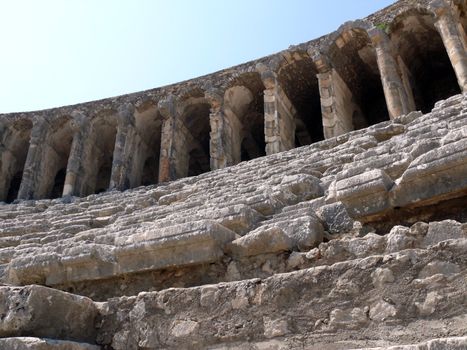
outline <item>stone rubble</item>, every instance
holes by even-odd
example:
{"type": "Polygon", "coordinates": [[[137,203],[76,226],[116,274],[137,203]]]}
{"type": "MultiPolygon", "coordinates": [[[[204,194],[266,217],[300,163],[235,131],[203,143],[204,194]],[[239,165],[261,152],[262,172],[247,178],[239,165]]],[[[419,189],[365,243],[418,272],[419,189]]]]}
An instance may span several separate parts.
{"type": "Polygon", "coordinates": [[[463,135],[467,122],[467,98],[464,93],[441,103],[429,114],[396,120],[398,133],[389,133],[390,123],[286,152],[242,163],[236,166],[165,184],[120,192],[114,191],[82,198],[30,201],[0,207],[1,312],[0,345],[13,349],[97,349],[96,345],[117,350],[169,348],[186,349],[313,349],[390,348],[396,344],[422,344],[401,345],[400,349],[462,349],[465,344],[467,317],[467,191],[467,140],[463,135]],[[416,135],[419,146],[424,140],[439,142],[437,148],[415,146],[408,134],[427,125],[445,125],[416,135]],[[372,136],[381,128],[391,135],[358,149],[353,145],[372,136]],[[164,284],[154,290],[153,279],[163,280],[164,284]],[[98,302],[66,291],[97,298],[98,302]]]}

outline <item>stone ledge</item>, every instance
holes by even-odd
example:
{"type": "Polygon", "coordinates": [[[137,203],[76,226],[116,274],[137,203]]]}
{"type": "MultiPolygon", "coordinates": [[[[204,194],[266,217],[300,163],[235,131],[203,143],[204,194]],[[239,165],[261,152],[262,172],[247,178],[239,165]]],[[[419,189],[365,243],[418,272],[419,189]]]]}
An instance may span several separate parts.
{"type": "Polygon", "coordinates": [[[0,339],[0,349],[9,350],[99,350],[102,348],[100,346],[83,343],[50,339],[43,338],[45,339],[30,337],[18,337],[14,338],[6,338],[0,339]]]}
{"type": "Polygon", "coordinates": [[[401,345],[384,347],[370,348],[366,348],[354,349],[357,350],[462,350],[467,349],[467,337],[451,337],[449,338],[434,339],[423,343],[407,345],[401,345]]]}
{"type": "Polygon", "coordinates": [[[30,336],[90,342],[94,342],[96,332],[95,323],[98,312],[94,302],[88,298],[36,285],[21,287],[0,287],[0,312],[2,320],[0,324],[0,337],[30,336]]]}
{"type": "MultiPolygon", "coordinates": [[[[189,288],[172,288],[158,292],[140,293],[137,297],[125,298],[115,298],[103,304],[103,321],[99,331],[98,343],[111,346],[117,350],[127,349],[137,345],[150,348],[204,349],[221,345],[226,346],[242,341],[259,342],[272,338],[287,341],[296,336],[310,344],[317,339],[328,344],[358,340],[381,339],[381,333],[384,328],[384,340],[391,345],[408,341],[425,341],[435,329],[440,337],[463,335],[462,325],[465,321],[464,296],[467,271],[462,267],[467,258],[465,251],[467,240],[448,240],[428,249],[410,249],[386,255],[377,255],[273,276],[263,280],[255,279],[189,288]],[[425,267],[430,263],[457,268],[444,269],[439,268],[427,273],[425,267]]],[[[343,346],[336,349],[349,349],[343,346]]]]}
{"type": "Polygon", "coordinates": [[[115,239],[115,246],[108,246],[90,243],[81,245],[79,249],[67,248],[62,253],[46,252],[32,256],[21,256],[13,259],[8,268],[8,281],[18,284],[41,283],[48,285],[53,285],[90,280],[98,280],[129,273],[160,269],[167,267],[206,263],[216,261],[224,255],[223,248],[226,243],[235,239],[236,233],[213,221],[204,220],[161,228],[154,224],[146,224],[136,229],[128,230],[125,234],[115,239]]]}

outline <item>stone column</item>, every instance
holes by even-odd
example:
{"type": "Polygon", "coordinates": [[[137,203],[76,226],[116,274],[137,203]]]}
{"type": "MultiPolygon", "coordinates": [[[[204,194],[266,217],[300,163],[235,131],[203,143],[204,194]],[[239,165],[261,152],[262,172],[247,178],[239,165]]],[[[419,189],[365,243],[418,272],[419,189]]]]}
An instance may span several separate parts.
{"type": "Polygon", "coordinates": [[[18,195],[18,199],[36,199],[36,190],[39,186],[39,182],[43,179],[43,167],[45,163],[44,159],[45,148],[47,144],[47,136],[50,125],[44,117],[40,116],[35,116],[33,119],[33,125],[31,133],[30,144],[24,168],[23,175],[18,195]]]}
{"type": "Polygon", "coordinates": [[[387,35],[380,28],[373,27],[368,32],[370,38],[374,46],[376,53],[377,62],[383,87],[386,103],[390,118],[391,119],[410,112],[410,103],[408,99],[408,95],[405,89],[398,67],[397,62],[392,53],[390,41],[387,35]]]}
{"type": "Polygon", "coordinates": [[[280,86],[275,73],[270,70],[262,70],[261,77],[265,86],[264,95],[264,126],[266,149],[266,155],[272,154],[292,149],[295,145],[295,110],[280,86]]]}
{"type": "Polygon", "coordinates": [[[232,153],[232,142],[229,128],[230,128],[228,121],[224,112],[224,102],[223,93],[217,89],[212,88],[206,91],[205,96],[211,107],[210,114],[210,163],[211,170],[221,169],[234,164],[232,153]]]}
{"type": "Polygon", "coordinates": [[[319,73],[317,75],[319,85],[321,108],[322,116],[323,132],[325,139],[338,136],[353,130],[352,114],[355,108],[353,101],[353,97],[352,93],[338,73],[332,66],[326,56],[318,52],[312,50],[308,52],[315,64],[319,73]]]}
{"type": "Polygon", "coordinates": [[[430,3],[430,8],[435,15],[435,25],[442,39],[447,52],[453,67],[460,87],[462,92],[467,92],[467,53],[465,49],[467,46],[464,40],[463,36],[460,32],[449,5],[442,0],[435,0],[430,3]]]}
{"type": "Polygon", "coordinates": [[[109,185],[110,189],[124,190],[130,188],[131,180],[133,154],[135,143],[135,138],[136,132],[134,114],[135,109],[133,105],[126,103],[118,108],[117,116],[118,118],[118,125],[113,156],[111,177],[109,185]]]}
{"type": "Polygon", "coordinates": [[[177,124],[176,99],[174,95],[170,95],[158,102],[158,107],[163,119],[161,137],[160,159],[159,166],[159,182],[164,182],[177,179],[179,176],[177,169],[176,159],[177,153],[175,138],[177,134],[177,124]]]}
{"type": "Polygon", "coordinates": [[[10,176],[9,171],[10,165],[8,160],[13,158],[6,153],[12,153],[8,149],[6,145],[8,136],[10,134],[8,128],[7,122],[4,120],[0,120],[0,201],[6,200],[9,188],[10,179],[11,175],[10,176]]]}
{"type": "Polygon", "coordinates": [[[71,124],[74,132],[73,139],[67,165],[65,182],[62,196],[72,195],[79,196],[83,195],[81,192],[80,185],[85,175],[86,170],[83,164],[84,160],[85,146],[90,134],[90,120],[86,115],[79,111],[75,111],[71,112],[72,120],[71,124]]]}

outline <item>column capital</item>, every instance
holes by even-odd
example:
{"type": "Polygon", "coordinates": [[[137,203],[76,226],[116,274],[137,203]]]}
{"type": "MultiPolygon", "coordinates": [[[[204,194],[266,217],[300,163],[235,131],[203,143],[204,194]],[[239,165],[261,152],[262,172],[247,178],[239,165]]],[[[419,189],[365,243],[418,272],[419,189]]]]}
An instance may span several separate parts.
{"type": "Polygon", "coordinates": [[[267,90],[273,89],[276,86],[277,82],[277,73],[272,69],[268,66],[263,63],[259,63],[256,65],[256,69],[260,74],[261,78],[266,89],[267,90]]]}
{"type": "Polygon", "coordinates": [[[40,115],[34,115],[32,119],[33,126],[32,127],[30,139],[31,138],[30,144],[34,144],[40,142],[45,136],[49,126],[49,123],[44,116],[40,115]]]}
{"type": "Polygon", "coordinates": [[[174,118],[176,115],[176,106],[177,98],[173,94],[169,94],[158,102],[158,108],[163,118],[167,120],[168,119],[174,118]]]}
{"type": "Polygon", "coordinates": [[[434,15],[436,20],[443,16],[450,13],[450,9],[449,4],[445,3],[447,2],[443,0],[431,0],[428,6],[428,8],[434,15]]]}
{"type": "Polygon", "coordinates": [[[135,120],[134,116],[135,108],[132,103],[123,103],[125,104],[120,105],[117,110],[117,116],[119,125],[124,126],[135,125],[135,120]]]}
{"type": "Polygon", "coordinates": [[[90,124],[90,120],[83,112],[78,110],[75,110],[70,113],[72,119],[71,122],[71,126],[74,132],[81,131],[85,130],[90,124]]]}
{"type": "Polygon", "coordinates": [[[332,65],[327,55],[314,48],[309,48],[307,51],[316,66],[317,71],[320,73],[326,73],[332,70],[332,65]]]}
{"type": "Polygon", "coordinates": [[[375,46],[378,46],[382,44],[387,43],[389,42],[389,38],[387,34],[381,29],[375,26],[373,26],[367,30],[368,35],[372,42],[375,46]]]}
{"type": "Polygon", "coordinates": [[[220,111],[224,103],[224,95],[222,90],[217,88],[209,88],[209,89],[205,91],[205,97],[211,107],[211,111],[212,113],[220,111]]]}

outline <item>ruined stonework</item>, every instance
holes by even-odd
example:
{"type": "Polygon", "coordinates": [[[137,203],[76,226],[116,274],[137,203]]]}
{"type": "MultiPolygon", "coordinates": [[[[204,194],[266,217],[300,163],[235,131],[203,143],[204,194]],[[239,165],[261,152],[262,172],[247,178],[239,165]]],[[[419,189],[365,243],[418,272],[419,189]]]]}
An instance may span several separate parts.
{"type": "Polygon", "coordinates": [[[465,1],[401,1],[363,20],[345,23],[334,33],[265,58],[182,83],[130,95],[37,112],[0,115],[0,237],[0,349],[68,350],[231,349],[271,350],[294,349],[331,350],[350,349],[467,350],[467,5],[465,1]]]}

